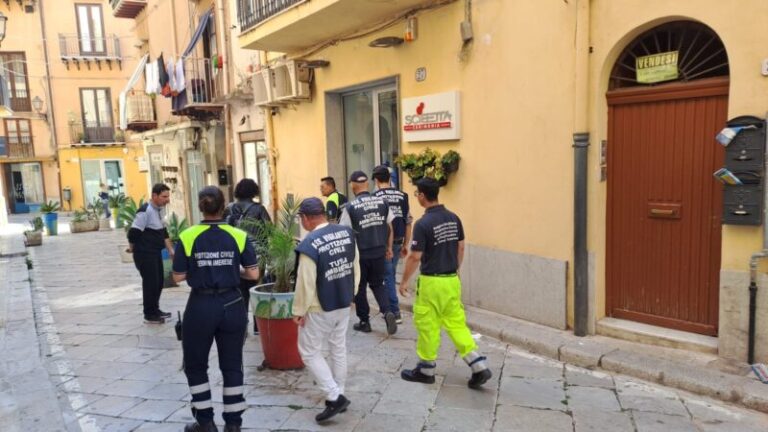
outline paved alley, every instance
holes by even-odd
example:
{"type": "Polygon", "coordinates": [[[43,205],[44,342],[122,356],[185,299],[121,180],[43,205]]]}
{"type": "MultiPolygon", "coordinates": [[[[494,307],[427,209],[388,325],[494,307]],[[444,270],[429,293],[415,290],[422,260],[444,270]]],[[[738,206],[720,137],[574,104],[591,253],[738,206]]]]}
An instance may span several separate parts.
{"type": "MultiPolygon", "coordinates": [[[[249,335],[245,347],[245,371],[247,410],[244,415],[244,427],[256,431],[274,430],[387,432],[434,431],[756,431],[768,430],[768,415],[762,414],[627,377],[589,371],[539,357],[480,335],[476,335],[493,368],[494,378],[483,391],[472,391],[465,384],[470,372],[445,338],[438,364],[438,381],[431,386],[404,382],[399,377],[400,369],[414,365],[414,332],[408,315],[395,336],[386,338],[383,322],[374,321],[374,333],[360,334],[350,330],[348,339],[350,368],[346,395],[353,401],[349,411],[322,427],[313,422],[324,401],[307,371],[258,371],[263,356],[258,338],[249,335]]],[[[31,431],[181,431],[185,422],[191,421],[185,376],[181,370],[181,348],[173,329],[174,320],[159,327],[142,323],[140,278],[132,264],[121,264],[117,246],[125,240],[122,230],[45,237],[43,246],[28,249],[33,268],[29,273],[35,324],[42,364],[57,395],[60,414],[38,419],[24,418],[24,412],[12,414],[31,431]]],[[[160,307],[175,314],[183,310],[188,290],[184,287],[164,290],[160,307]]],[[[5,376],[0,389],[6,394],[23,394],[30,382],[5,376]]],[[[210,369],[214,401],[221,401],[221,378],[214,349],[210,369]]],[[[14,330],[13,317],[9,317],[4,333],[7,339],[14,330]]],[[[216,406],[217,424],[222,425],[220,404],[216,406]]],[[[30,357],[38,351],[28,349],[30,357]]]]}

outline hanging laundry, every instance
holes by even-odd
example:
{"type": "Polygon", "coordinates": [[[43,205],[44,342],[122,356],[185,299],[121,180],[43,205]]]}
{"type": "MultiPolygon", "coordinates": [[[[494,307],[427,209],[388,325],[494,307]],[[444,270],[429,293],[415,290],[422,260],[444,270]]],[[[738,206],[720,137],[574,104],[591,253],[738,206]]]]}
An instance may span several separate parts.
{"type": "Polygon", "coordinates": [[[171,96],[174,97],[178,95],[177,84],[176,80],[175,65],[176,64],[173,57],[170,57],[166,64],[166,71],[169,77],[169,87],[171,96]]]}
{"type": "Polygon", "coordinates": [[[167,66],[162,53],[158,58],[157,63],[157,67],[159,71],[159,77],[160,93],[165,97],[171,97],[170,83],[170,79],[169,75],[167,71],[167,66]]]}
{"type": "Polygon", "coordinates": [[[183,57],[179,59],[176,65],[175,71],[176,75],[177,93],[180,93],[185,90],[186,86],[183,57]]]}
{"type": "Polygon", "coordinates": [[[158,94],[160,90],[159,81],[159,72],[157,66],[157,62],[148,62],[145,68],[145,75],[146,85],[145,92],[150,95],[154,95],[158,94]]]}

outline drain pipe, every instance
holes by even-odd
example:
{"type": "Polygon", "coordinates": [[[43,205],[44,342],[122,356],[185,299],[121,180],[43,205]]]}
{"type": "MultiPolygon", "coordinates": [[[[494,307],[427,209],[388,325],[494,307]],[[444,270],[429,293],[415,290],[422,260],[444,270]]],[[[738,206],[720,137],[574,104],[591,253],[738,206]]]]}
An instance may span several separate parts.
{"type": "Polygon", "coordinates": [[[765,182],[765,175],[768,174],[768,119],[764,124],[764,130],[766,133],[766,146],[764,160],[764,174],[763,178],[764,200],[763,231],[763,250],[753,254],[750,259],[750,274],[749,295],[749,316],[748,339],[748,362],[750,365],[754,363],[754,357],[756,333],[756,305],[758,288],[757,283],[758,270],[757,269],[759,259],[768,258],[768,188],[765,182]]]}
{"type": "Polygon", "coordinates": [[[574,258],[574,336],[586,336],[589,331],[589,301],[587,231],[588,221],[588,178],[589,124],[588,113],[589,109],[590,5],[590,0],[577,0],[576,5],[576,23],[574,61],[576,66],[574,76],[575,90],[573,136],[574,166],[573,250],[574,258]]]}

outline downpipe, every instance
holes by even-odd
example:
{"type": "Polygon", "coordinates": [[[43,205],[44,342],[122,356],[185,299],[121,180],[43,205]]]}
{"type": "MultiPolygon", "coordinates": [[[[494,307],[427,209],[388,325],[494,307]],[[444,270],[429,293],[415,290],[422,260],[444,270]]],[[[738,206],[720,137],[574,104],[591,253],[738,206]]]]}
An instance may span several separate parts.
{"type": "Polygon", "coordinates": [[[764,258],[768,258],[768,250],[762,250],[764,251],[753,254],[750,259],[750,282],[748,290],[749,290],[749,316],[748,339],[748,364],[754,364],[754,357],[756,333],[756,301],[758,289],[757,282],[757,273],[758,261],[764,258]]]}

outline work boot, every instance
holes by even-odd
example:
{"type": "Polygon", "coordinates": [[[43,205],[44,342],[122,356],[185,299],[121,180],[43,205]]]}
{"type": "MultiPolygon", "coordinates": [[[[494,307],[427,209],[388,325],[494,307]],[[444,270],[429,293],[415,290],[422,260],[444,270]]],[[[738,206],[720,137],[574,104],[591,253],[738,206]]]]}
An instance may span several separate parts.
{"type": "Polygon", "coordinates": [[[240,425],[228,424],[226,426],[225,424],[224,432],[241,432],[241,427],[240,425]]]}
{"type": "Polygon", "coordinates": [[[430,364],[429,363],[419,362],[414,369],[405,369],[401,371],[401,379],[411,382],[417,382],[427,384],[433,384],[435,381],[434,371],[435,367],[436,367],[434,363],[430,364]],[[421,369],[427,370],[432,373],[431,375],[425,374],[421,369]]]}
{"type": "Polygon", "coordinates": [[[351,402],[343,395],[339,395],[336,401],[330,401],[326,400],[325,403],[326,409],[315,417],[315,418],[318,423],[323,422],[329,419],[342,412],[346,411],[351,402]]]}
{"type": "Polygon", "coordinates": [[[478,372],[473,373],[471,377],[468,382],[468,387],[474,389],[481,389],[481,386],[486,382],[492,377],[492,373],[489,369],[485,369],[478,372]]]}
{"type": "Polygon", "coordinates": [[[165,323],[165,319],[163,317],[159,316],[145,316],[144,318],[144,322],[148,324],[163,324],[165,323]]]}
{"type": "Polygon", "coordinates": [[[391,312],[386,312],[384,316],[384,319],[386,323],[387,332],[390,336],[391,335],[395,334],[397,331],[397,326],[395,314],[391,312]]]}
{"type": "Polygon", "coordinates": [[[369,321],[361,321],[358,323],[353,325],[353,329],[356,331],[364,332],[365,333],[369,333],[372,331],[371,326],[369,321]]]}
{"type": "Polygon", "coordinates": [[[197,422],[187,424],[184,429],[184,432],[219,432],[214,422],[212,421],[202,425],[197,422]]]}

